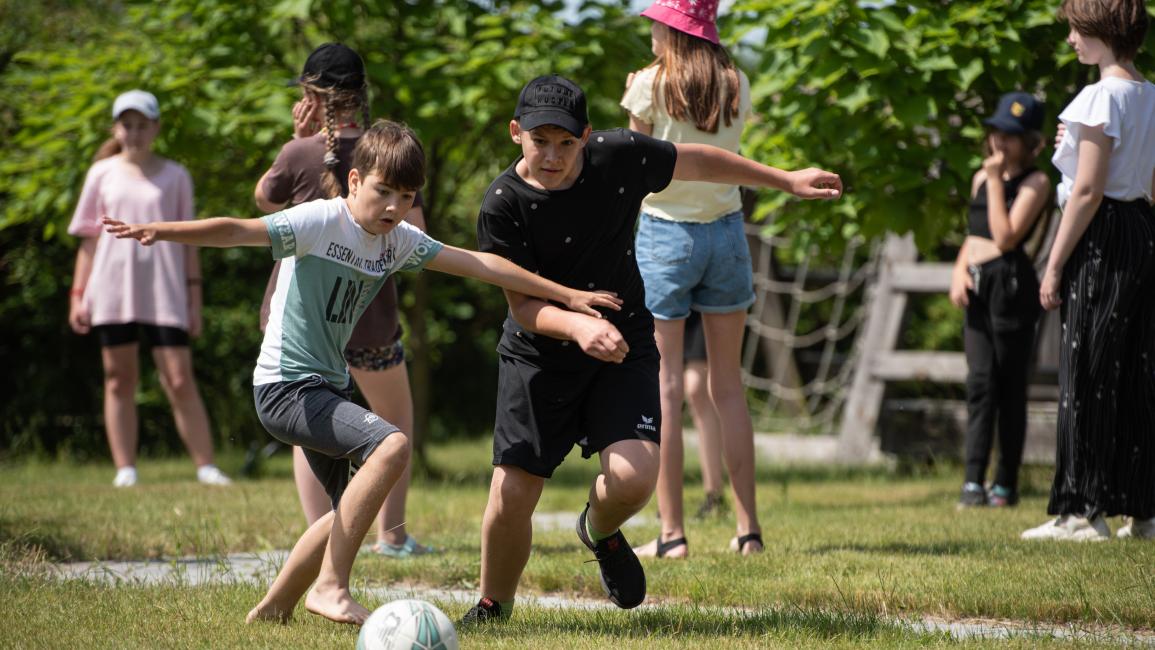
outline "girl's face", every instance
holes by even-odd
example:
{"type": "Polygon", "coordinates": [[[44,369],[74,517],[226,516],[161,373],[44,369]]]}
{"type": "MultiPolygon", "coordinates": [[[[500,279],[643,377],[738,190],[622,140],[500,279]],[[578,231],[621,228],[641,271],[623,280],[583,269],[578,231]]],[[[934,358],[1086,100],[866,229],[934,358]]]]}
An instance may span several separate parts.
{"type": "Polygon", "coordinates": [[[653,21],[651,25],[651,47],[652,53],[656,56],[661,56],[665,50],[668,37],[667,27],[661,23],[653,21]]]}
{"type": "Polygon", "coordinates": [[[116,120],[112,128],[113,136],[121,146],[124,152],[149,152],[159,131],[159,121],[150,119],[139,112],[134,110],[125,110],[116,120]]]}
{"type": "Polygon", "coordinates": [[[401,222],[412,207],[416,197],[416,190],[389,187],[375,172],[361,176],[357,169],[352,169],[349,176],[349,195],[347,202],[354,219],[363,230],[374,235],[384,235],[390,232],[401,222]]]}
{"type": "Polygon", "coordinates": [[[1098,65],[1105,62],[1113,62],[1113,55],[1111,49],[1099,38],[1082,35],[1072,26],[1066,41],[1076,52],[1079,62],[1088,65],[1098,65]]]}
{"type": "Polygon", "coordinates": [[[1025,143],[1022,137],[1015,134],[1011,134],[996,130],[991,130],[988,135],[988,145],[991,153],[1001,153],[1007,162],[1015,163],[1019,163],[1025,159],[1026,155],[1026,150],[1025,143]]]}

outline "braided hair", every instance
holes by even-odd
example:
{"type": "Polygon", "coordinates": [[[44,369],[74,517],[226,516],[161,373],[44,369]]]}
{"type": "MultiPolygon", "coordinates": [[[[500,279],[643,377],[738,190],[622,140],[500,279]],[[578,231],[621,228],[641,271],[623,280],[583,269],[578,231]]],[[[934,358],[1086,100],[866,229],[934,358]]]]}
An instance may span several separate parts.
{"type": "Polygon", "coordinates": [[[326,145],[326,150],[323,160],[324,168],[321,173],[321,188],[330,199],[347,194],[346,180],[340,176],[339,169],[341,163],[339,152],[336,120],[340,113],[360,108],[363,129],[369,129],[369,112],[368,89],[366,85],[354,90],[317,86],[309,80],[300,83],[304,89],[323,98],[323,115],[326,145]]]}

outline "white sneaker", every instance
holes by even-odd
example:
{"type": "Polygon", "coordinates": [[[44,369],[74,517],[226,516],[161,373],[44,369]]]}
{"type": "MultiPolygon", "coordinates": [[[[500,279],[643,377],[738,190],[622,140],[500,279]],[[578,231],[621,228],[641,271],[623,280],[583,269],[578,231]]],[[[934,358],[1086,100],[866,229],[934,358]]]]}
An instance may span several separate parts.
{"type": "Polygon", "coordinates": [[[1102,516],[1089,520],[1085,518],[1068,515],[1063,515],[1051,521],[1023,532],[1020,537],[1025,540],[1095,541],[1104,541],[1110,538],[1110,530],[1102,516]]]}
{"type": "Polygon", "coordinates": [[[219,468],[211,464],[198,467],[197,472],[197,478],[200,483],[208,485],[219,486],[230,486],[232,482],[219,468]]]}
{"type": "Polygon", "coordinates": [[[1155,518],[1142,520],[1131,517],[1126,517],[1126,524],[1117,531],[1116,536],[1120,538],[1155,539],[1155,518]]]}
{"type": "Polygon", "coordinates": [[[118,488],[125,487],[131,487],[136,485],[138,477],[137,472],[134,466],[128,466],[119,468],[113,482],[113,486],[118,488]]]}

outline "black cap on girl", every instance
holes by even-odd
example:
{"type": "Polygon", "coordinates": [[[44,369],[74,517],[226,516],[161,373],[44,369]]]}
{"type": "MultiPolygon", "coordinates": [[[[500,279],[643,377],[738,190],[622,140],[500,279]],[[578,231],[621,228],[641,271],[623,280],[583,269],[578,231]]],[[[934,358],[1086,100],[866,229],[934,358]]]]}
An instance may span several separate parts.
{"type": "Polygon", "coordinates": [[[1030,94],[1023,92],[1012,92],[1003,95],[1000,99],[995,114],[983,121],[983,124],[1008,134],[1020,134],[1025,132],[1041,130],[1044,122],[1044,105],[1030,94]]]}

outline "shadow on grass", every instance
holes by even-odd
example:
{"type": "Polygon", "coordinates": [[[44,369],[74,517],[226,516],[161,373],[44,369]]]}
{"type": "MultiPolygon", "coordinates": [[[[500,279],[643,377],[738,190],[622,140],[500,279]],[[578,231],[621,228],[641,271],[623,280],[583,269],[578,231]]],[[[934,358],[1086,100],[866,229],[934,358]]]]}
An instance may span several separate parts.
{"type": "Polygon", "coordinates": [[[615,638],[715,637],[719,635],[761,638],[772,632],[792,632],[811,637],[832,638],[858,638],[875,636],[882,632],[896,630],[896,626],[871,614],[855,612],[805,610],[788,608],[741,612],[685,606],[677,607],[647,608],[631,612],[597,611],[543,610],[528,612],[524,619],[516,618],[507,624],[463,629],[465,636],[477,635],[492,638],[518,638],[528,633],[540,633],[541,628],[549,628],[551,635],[571,635],[587,639],[600,636],[615,638]]]}
{"type": "Polygon", "coordinates": [[[981,544],[969,542],[951,542],[916,544],[912,544],[901,542],[889,542],[875,545],[861,544],[843,544],[819,546],[805,552],[811,555],[824,555],[843,551],[882,555],[942,556],[965,555],[990,550],[989,544],[981,544]]]}
{"type": "Polygon", "coordinates": [[[19,560],[29,557],[43,554],[43,558],[50,561],[69,561],[82,557],[83,549],[81,545],[68,542],[52,536],[35,532],[13,533],[12,522],[0,520],[0,560],[19,560]]]}

